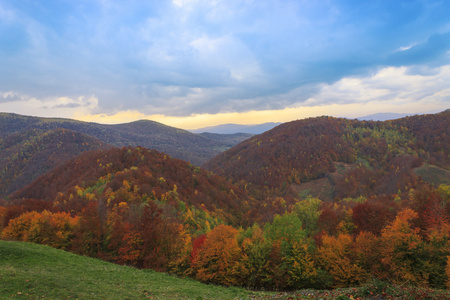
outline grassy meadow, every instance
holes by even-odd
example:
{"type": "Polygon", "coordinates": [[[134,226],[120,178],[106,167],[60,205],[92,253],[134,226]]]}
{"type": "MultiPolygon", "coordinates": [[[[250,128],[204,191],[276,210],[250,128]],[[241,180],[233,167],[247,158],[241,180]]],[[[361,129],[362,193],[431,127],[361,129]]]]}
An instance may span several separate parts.
{"type": "Polygon", "coordinates": [[[246,299],[253,298],[257,293],[233,287],[229,288],[203,284],[190,279],[181,279],[165,274],[149,270],[139,270],[132,268],[113,264],[96,259],[80,256],[46,246],[28,243],[0,241],[0,299],[13,299],[17,298],[28,299],[246,299]]]}
{"type": "Polygon", "coordinates": [[[203,284],[190,279],[183,279],[150,270],[141,270],[113,264],[96,259],[80,256],[46,246],[36,244],[20,242],[0,241],[0,299],[252,299],[256,300],[267,299],[338,299],[342,300],[375,299],[450,299],[450,290],[436,290],[405,286],[395,286],[379,281],[374,281],[361,287],[330,290],[302,290],[287,292],[258,292],[232,287],[225,287],[203,284]]]}

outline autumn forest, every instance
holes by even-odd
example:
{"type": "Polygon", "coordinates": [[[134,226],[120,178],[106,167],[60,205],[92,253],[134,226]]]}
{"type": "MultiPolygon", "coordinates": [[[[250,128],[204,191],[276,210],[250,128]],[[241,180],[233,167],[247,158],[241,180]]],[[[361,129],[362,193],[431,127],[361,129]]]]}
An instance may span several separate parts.
{"type": "MultiPolygon", "coordinates": [[[[355,120],[322,116],[285,123],[261,134],[227,145],[171,129],[164,138],[170,153],[139,141],[149,137],[144,122],[114,129],[58,120],[38,120],[6,114],[0,115],[0,239],[37,243],[119,264],[164,272],[212,284],[281,291],[309,288],[321,289],[358,286],[375,278],[393,283],[444,289],[450,286],[450,110],[435,114],[413,116],[383,122],[355,120]],[[114,139],[121,140],[121,145],[113,144],[114,139]]],[[[153,136],[151,142],[158,145],[158,138],[153,136]]]]}

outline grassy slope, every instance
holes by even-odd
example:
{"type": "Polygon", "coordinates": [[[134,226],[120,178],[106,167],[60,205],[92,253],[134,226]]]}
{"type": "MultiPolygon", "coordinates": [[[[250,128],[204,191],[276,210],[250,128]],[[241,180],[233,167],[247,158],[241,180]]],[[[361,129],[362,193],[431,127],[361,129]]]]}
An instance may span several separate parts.
{"type": "Polygon", "coordinates": [[[415,169],[414,170],[415,174],[421,177],[425,181],[433,184],[437,186],[441,184],[445,184],[449,185],[450,183],[450,170],[443,169],[433,165],[427,164],[425,164],[420,167],[415,169]]]}
{"type": "Polygon", "coordinates": [[[116,265],[92,258],[84,257],[45,246],[29,243],[0,241],[0,299],[13,299],[17,298],[28,299],[261,299],[302,299],[306,300],[319,299],[402,299],[450,299],[450,290],[434,290],[403,286],[395,286],[376,281],[358,288],[348,288],[329,291],[303,290],[284,293],[253,292],[233,287],[227,288],[218,286],[202,284],[191,279],[181,279],[165,274],[149,270],[139,270],[128,267],[116,265]]]}
{"type": "Polygon", "coordinates": [[[29,243],[0,241],[0,299],[26,298],[31,299],[145,299],[241,299],[251,298],[254,293],[238,288],[227,288],[202,284],[190,279],[179,279],[169,275],[148,270],[139,270],[123,266],[116,265],[99,260],[80,256],[45,246],[29,243]]]}

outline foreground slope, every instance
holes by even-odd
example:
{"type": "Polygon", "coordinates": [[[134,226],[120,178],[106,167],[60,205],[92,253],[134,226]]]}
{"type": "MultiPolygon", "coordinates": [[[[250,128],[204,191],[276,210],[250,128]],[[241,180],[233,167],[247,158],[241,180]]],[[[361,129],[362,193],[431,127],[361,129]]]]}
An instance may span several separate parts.
{"type": "Polygon", "coordinates": [[[323,117],[300,120],[283,124],[260,135],[255,136],[220,154],[203,166],[220,175],[227,176],[237,182],[244,180],[251,184],[256,195],[284,195],[295,194],[303,189],[299,186],[305,183],[322,179],[321,185],[328,185],[327,198],[368,196],[376,194],[390,194],[407,191],[421,179],[411,170],[420,166],[425,162],[441,168],[445,177],[450,167],[449,147],[450,143],[450,110],[438,114],[414,116],[392,121],[379,122],[351,120],[328,117],[323,117]]]}
{"type": "Polygon", "coordinates": [[[203,299],[336,299],[340,297],[344,299],[448,299],[450,294],[449,290],[436,290],[405,286],[396,286],[377,281],[358,288],[353,288],[319,291],[309,289],[286,293],[257,292],[231,287],[223,287],[209,284],[205,284],[189,279],[180,279],[166,274],[148,270],[142,270],[113,264],[96,259],[76,255],[71,253],[32,243],[0,241],[0,299],[7,299],[25,298],[30,299],[203,299]]]}
{"type": "Polygon", "coordinates": [[[161,299],[224,299],[249,298],[256,293],[236,288],[225,288],[217,286],[207,285],[188,279],[180,279],[150,270],[139,270],[128,267],[120,266],[95,259],[80,256],[45,246],[29,243],[0,241],[0,299],[22,298],[33,299],[161,299]]]}

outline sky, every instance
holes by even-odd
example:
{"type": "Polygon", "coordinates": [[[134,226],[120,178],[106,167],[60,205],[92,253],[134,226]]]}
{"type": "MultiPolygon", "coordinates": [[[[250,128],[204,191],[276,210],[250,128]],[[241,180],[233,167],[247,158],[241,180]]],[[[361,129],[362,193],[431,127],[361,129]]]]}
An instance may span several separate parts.
{"type": "Polygon", "coordinates": [[[269,122],[282,122],[323,115],[354,118],[381,112],[407,113],[411,114],[441,111],[450,108],[450,1],[444,0],[291,0],[149,0],[145,1],[85,0],[0,0],[0,111],[44,117],[60,117],[107,124],[130,122],[141,119],[148,119],[184,129],[193,129],[227,123],[254,124],[269,122]]]}

